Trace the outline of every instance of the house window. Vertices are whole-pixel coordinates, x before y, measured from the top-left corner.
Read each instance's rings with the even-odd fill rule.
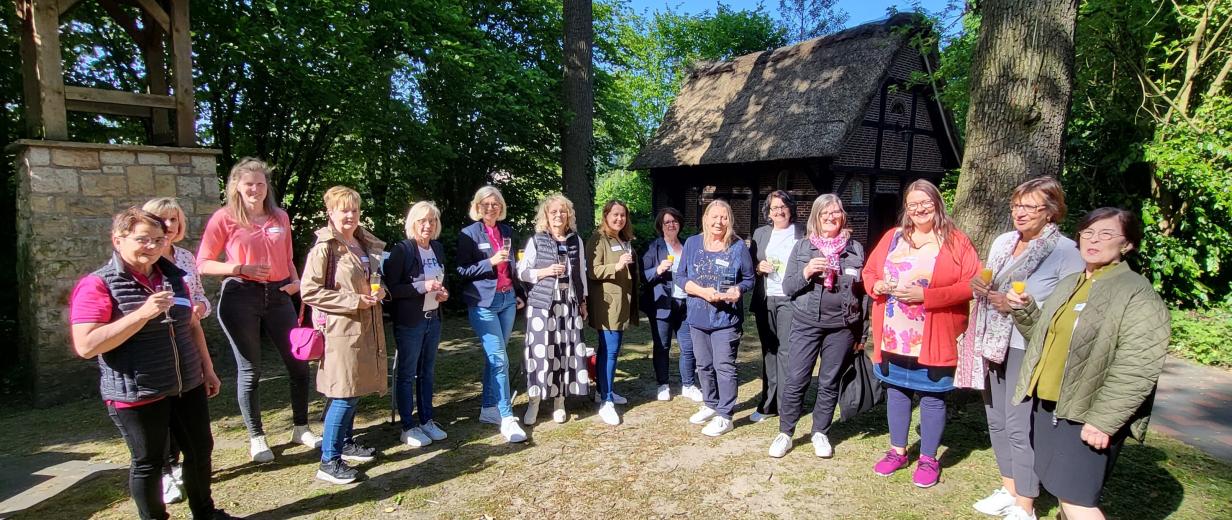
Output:
[[[890,111],[891,115],[901,116],[905,115],[905,103],[901,101],[896,100],[891,104]]]
[[[864,197],[864,183],[860,180],[855,180],[850,185],[850,201],[853,206],[860,206],[865,204]]]

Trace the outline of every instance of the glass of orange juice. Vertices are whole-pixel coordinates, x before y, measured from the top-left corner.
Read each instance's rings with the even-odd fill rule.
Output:
[[[1020,295],[1025,293],[1026,288],[1025,281],[1013,281],[1011,285],[1014,292]]]
[[[668,262],[674,262],[675,258],[674,254],[668,254],[666,258]]]
[[[375,296],[380,292],[381,286],[381,278],[379,272],[373,272],[370,277],[370,295]]]
[[[524,256],[524,250],[520,249],[516,252],[516,257],[517,261],[521,262],[523,260]]]
[[[981,270],[980,277],[981,279],[986,285],[991,283],[993,276],[993,272],[991,268],[986,267]]]

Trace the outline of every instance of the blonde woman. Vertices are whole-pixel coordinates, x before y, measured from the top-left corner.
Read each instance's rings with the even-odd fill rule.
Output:
[[[526,244],[524,257],[518,274],[520,279],[529,285],[525,361],[529,402],[524,419],[525,424],[536,423],[540,401],[553,398],[553,421],[560,423],[568,418],[564,407],[566,395],[584,396],[589,394],[586,347],[582,335],[583,323],[587,316],[587,264],[582,242],[576,233],[576,219],[572,202],[557,193],[545,199],[536,211],[536,233]]]
[[[322,440],[308,429],[308,363],[294,358],[290,351],[289,332],[296,325],[297,314],[290,297],[299,291],[300,279],[295,265],[289,216],[276,203],[277,198],[268,185],[268,166],[256,158],[243,158],[231,169],[226,188],[226,204],[212,215],[205,228],[197,254],[198,270],[202,275],[223,276],[216,312],[223,331],[231,345],[237,366],[237,399],[250,439],[250,458],[256,462],[269,462],[275,457],[267,442],[262,420],[258,390],[261,377],[261,334],[266,334],[288,370],[293,424],[290,441],[316,449]],[[225,261],[218,260],[225,251]]]
[[[790,298],[793,308],[788,340],[780,352],[782,367],[779,433],[769,448],[770,457],[783,457],[791,446],[796,424],[802,414],[804,400],[814,368],[819,363],[817,396],[813,408],[811,441],[816,456],[828,458],[834,454],[828,436],[839,395],[839,378],[858,343],[862,343],[864,289],[860,282],[860,273],[864,263],[864,252],[860,243],[851,239],[851,230],[847,228],[847,217],[840,198],[834,194],[823,194],[815,199],[806,226],[806,239],[799,241],[787,257],[786,273],[781,289]]]
[[[334,186],[323,195],[329,223],[316,232],[317,241],[308,253],[305,264],[302,296],[305,303],[312,306],[315,314],[323,314],[325,329],[325,351],[317,370],[317,390],[330,399],[324,423],[321,462],[315,478],[335,484],[349,484],[360,476],[347,462],[366,462],[375,459],[375,450],[356,443],[352,435],[357,402],[364,395],[386,393],[387,360],[381,302],[387,292],[382,284],[372,291],[374,274],[379,277],[384,243],[360,226],[360,195],[348,187]]]
[[[703,215],[701,233],[690,238],[685,242],[681,265],[675,283],[689,295],[687,316],[704,404],[689,419],[692,424],[706,424],[701,433],[716,438],[732,429],[732,419],[738,388],[736,360],[743,322],[742,295],[753,288],[753,263],[747,247],[733,232],[734,220],[730,205],[721,199],[708,204]]]
[[[401,441],[413,447],[421,447],[447,438],[447,434],[434,419],[433,403],[435,359],[441,336],[442,320],[440,305],[450,297],[444,283],[444,248],[438,240],[441,228],[439,209],[431,201],[422,201],[413,205],[407,214],[405,223],[406,239],[397,244],[385,262],[385,280],[392,298],[392,315],[397,350],[395,372],[395,399],[402,425]],[[419,414],[417,421],[411,417],[417,403]]]
[[[618,200],[611,200],[603,206],[601,225],[586,243],[589,261],[588,277],[596,290],[589,293],[587,306],[594,312],[589,315],[589,323],[598,332],[597,367],[598,399],[601,404],[598,415],[608,425],[618,425],[621,419],[614,405],[627,403],[626,399],[615,392],[613,386],[624,330],[631,325],[638,325],[638,270],[635,252],[631,245],[633,234],[627,205]]]
[[[468,318],[483,347],[485,358],[479,421],[497,425],[507,442],[524,442],[526,436],[512,410],[512,390],[509,382],[507,344],[511,335],[516,311],[524,306],[525,299],[521,284],[515,283],[516,259],[510,249],[517,239],[511,226],[503,222],[507,214],[505,200],[497,187],[485,186],[477,191],[471,201],[469,215],[475,222],[459,231],[456,250],[457,272],[462,283],[462,297],[468,308]]]

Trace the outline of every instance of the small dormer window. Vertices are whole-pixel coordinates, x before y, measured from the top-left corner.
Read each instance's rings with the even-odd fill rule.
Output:
[[[905,104],[901,101],[895,101],[891,104],[890,111],[890,115],[903,116],[905,113]]]

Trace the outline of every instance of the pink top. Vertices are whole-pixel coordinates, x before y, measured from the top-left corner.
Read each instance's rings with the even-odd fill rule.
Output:
[[[509,268],[509,262],[503,262],[495,266],[497,278],[496,292],[505,292],[512,290],[513,286]],[[502,237],[497,226],[490,227],[484,224],[484,229],[490,243],[492,251],[498,251],[502,249]]]
[[[246,265],[270,265],[270,272],[267,279],[259,279],[243,276],[243,278],[259,282],[279,281],[289,279],[298,280],[293,261],[293,253],[290,221],[285,211],[278,209],[260,226],[241,226],[232,217],[226,207],[214,211],[204,230],[197,255],[197,266],[208,260],[217,260],[220,253],[225,250],[227,263]]]
[[[70,299],[70,322],[74,324],[95,323],[111,323],[113,312],[112,302],[109,291],[104,281],[99,276],[91,274],[82,278],[73,289]],[[148,278],[136,272],[131,272],[137,282],[153,292],[162,282],[162,274],[155,270]],[[105,403],[117,409],[132,408],[159,401],[164,397],[158,397],[134,402],[121,402],[106,400]]]
[[[892,297],[888,298],[883,323],[881,351],[918,358],[923,347],[925,320],[925,309],[923,303],[909,304]],[[897,280],[898,287],[909,287],[915,285],[927,288],[930,284],[937,256],[941,249],[934,243],[926,245],[920,250],[913,250],[907,240],[900,240],[895,248],[887,257],[884,268],[885,280]]]

